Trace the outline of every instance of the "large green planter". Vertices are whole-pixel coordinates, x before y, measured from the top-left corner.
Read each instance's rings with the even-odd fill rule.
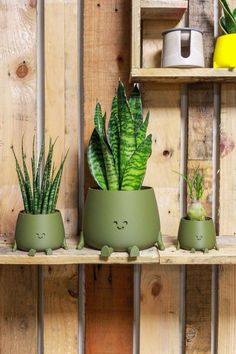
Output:
[[[83,224],[83,234],[85,244],[93,248],[102,250],[101,256],[109,256],[112,251],[128,251],[131,256],[137,256],[140,250],[148,248],[158,243],[160,249],[164,247],[161,239],[160,230],[160,223],[158,209],[153,189],[151,188],[145,188],[135,191],[104,191],[96,189],[89,189],[85,205]]]
[[[15,249],[17,249],[25,251],[29,251],[29,255],[34,255],[38,251],[44,251],[48,254],[52,254],[52,250],[57,249],[61,247],[65,247],[65,234],[63,222],[61,214],[58,210],[54,213],[48,214],[28,214],[24,212],[19,213],[16,225],[15,238]]]
[[[215,248],[217,249],[215,228],[212,218],[207,218],[203,221],[198,221],[190,220],[186,218],[182,218],[180,222],[178,233],[178,247],[186,250],[190,250],[194,253],[196,250],[206,252],[211,249]]]

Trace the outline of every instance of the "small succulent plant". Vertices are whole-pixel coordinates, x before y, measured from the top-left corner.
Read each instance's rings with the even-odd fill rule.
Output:
[[[205,220],[206,214],[206,212],[201,202],[202,197],[204,192],[204,179],[203,174],[199,171],[199,167],[195,168],[190,176],[188,176],[180,174],[184,179],[186,182],[188,188],[188,192],[191,203],[188,208],[187,211],[187,218],[191,220],[195,220],[200,221]]]
[[[236,33],[236,9],[235,9],[231,11],[228,4],[226,0],[219,0],[220,4],[221,3],[223,10],[224,14],[225,15],[220,17],[219,23],[222,29],[225,34],[229,34]]]
[[[32,156],[31,161],[32,178],[30,178],[26,162],[26,155],[24,149],[23,137],[22,140],[21,155],[22,159],[22,168],[18,160],[13,146],[10,148],[12,149],[16,164],[16,169],[24,207],[24,212],[34,214],[47,214],[55,212],[58,197],[60,188],[64,164],[68,153],[68,151],[62,160],[57,171],[52,161],[53,157],[54,148],[57,138],[52,144],[52,140],[50,137],[48,152],[45,162],[43,164],[44,156],[44,143],[42,144],[37,165],[36,167],[35,146],[35,137],[33,140]]]
[[[112,102],[111,114],[107,130],[106,129],[106,112],[103,116],[100,103],[96,104],[94,119],[94,129],[88,147],[88,163],[91,174],[101,190],[137,190],[141,188],[145,174],[148,159],[151,155],[152,135],[146,136],[149,119],[149,112],[143,121],[141,96],[137,86],[135,86],[128,100],[127,99],[124,87],[120,80]]]

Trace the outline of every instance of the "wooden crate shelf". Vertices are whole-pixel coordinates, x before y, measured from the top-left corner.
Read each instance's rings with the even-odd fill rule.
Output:
[[[224,69],[202,68],[187,69],[169,68],[141,68],[137,69],[133,68],[131,72],[130,79],[131,82],[146,82],[169,83],[185,83],[208,82],[220,82],[224,83],[227,82],[236,82],[236,70],[230,69]]]
[[[101,259],[99,251],[87,248],[80,250],[76,250],[76,245],[77,239],[73,239],[68,242],[68,250],[60,249],[53,252],[53,255],[47,256],[43,253],[38,253],[33,257],[28,256],[26,252],[19,251],[13,252],[10,244],[0,244],[0,264],[46,265],[61,264],[149,264],[153,263],[162,264],[227,264],[236,264],[236,236],[219,236],[218,239],[219,250],[212,250],[205,254],[201,252],[197,252],[193,254],[188,251],[180,250],[176,250],[176,237],[170,236],[165,236],[164,241],[167,248],[163,251],[158,251],[155,247],[142,251],[139,257],[135,260],[129,258],[127,253],[123,252],[114,253],[108,260]]]
[[[173,1],[165,0],[142,0],[140,1],[141,13],[141,19],[156,19],[161,17],[163,19],[180,19],[183,14],[186,10],[188,6],[188,2],[185,0],[171,0]]]

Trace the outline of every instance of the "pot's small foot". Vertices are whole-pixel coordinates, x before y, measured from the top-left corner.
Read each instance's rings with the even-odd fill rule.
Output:
[[[217,243],[215,243],[215,247],[214,245],[215,250],[219,250],[219,247]]]
[[[68,250],[68,246],[66,240],[66,239],[65,237],[62,244],[62,248],[65,248],[63,249]]]
[[[190,253],[195,253],[196,252],[195,248],[192,248],[190,251]]]
[[[162,238],[162,236],[161,232],[159,232],[156,244],[157,248],[162,251],[166,249],[165,248]]]
[[[100,256],[104,258],[108,258],[113,252],[113,248],[106,245],[102,247],[101,251]]]
[[[137,246],[133,246],[128,248],[128,252],[130,257],[135,258],[139,256],[140,254],[139,248]]]
[[[36,250],[34,249],[30,249],[28,252],[28,256],[35,256],[36,252]]]
[[[45,250],[46,255],[52,255],[53,253],[52,249],[50,248],[49,248]]]
[[[83,232],[81,232],[80,235],[80,239],[77,245],[76,249],[81,250],[84,246],[84,239]]]
[[[176,248],[176,250],[179,250],[180,248],[180,243],[181,242],[177,241]]]
[[[17,243],[15,239],[12,250],[14,253],[17,249]]]
[[[204,248],[206,249],[203,249],[203,253],[205,254],[209,252],[208,248]]]

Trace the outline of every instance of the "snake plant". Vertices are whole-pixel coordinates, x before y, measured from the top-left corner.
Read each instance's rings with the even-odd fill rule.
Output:
[[[184,179],[186,183],[188,188],[188,192],[191,203],[188,208],[187,213],[187,218],[191,220],[195,220],[200,221],[205,220],[206,213],[204,208],[202,205],[201,201],[204,191],[204,178],[203,174],[199,171],[199,167],[195,168],[190,176],[188,176],[180,174]]]
[[[106,112],[103,116],[100,102],[96,104],[94,119],[94,129],[88,147],[88,163],[90,171],[99,188],[103,190],[136,190],[140,189],[145,175],[148,158],[151,156],[152,135],[146,136],[149,119],[149,112],[143,121],[142,104],[140,92],[137,86],[135,86],[128,100],[122,81],[119,81],[112,103],[111,112],[107,130],[106,127]]]
[[[220,17],[219,23],[222,29],[225,34],[229,34],[236,33],[236,9],[235,9],[231,11],[228,4],[226,0],[219,0],[220,4],[221,3],[223,10],[224,14],[225,15]]]
[[[48,153],[44,164],[44,143],[42,143],[39,156],[38,162],[36,167],[35,146],[35,137],[33,140],[31,164],[32,178],[30,176],[26,162],[26,155],[24,149],[23,137],[22,139],[21,153],[22,163],[22,167],[21,167],[13,146],[11,148],[15,159],[16,169],[24,207],[25,213],[38,214],[47,214],[55,212],[57,200],[59,193],[63,170],[64,165],[68,152],[61,161],[60,165],[57,171],[54,164],[52,163],[55,144],[57,139],[53,143],[50,137]]]

